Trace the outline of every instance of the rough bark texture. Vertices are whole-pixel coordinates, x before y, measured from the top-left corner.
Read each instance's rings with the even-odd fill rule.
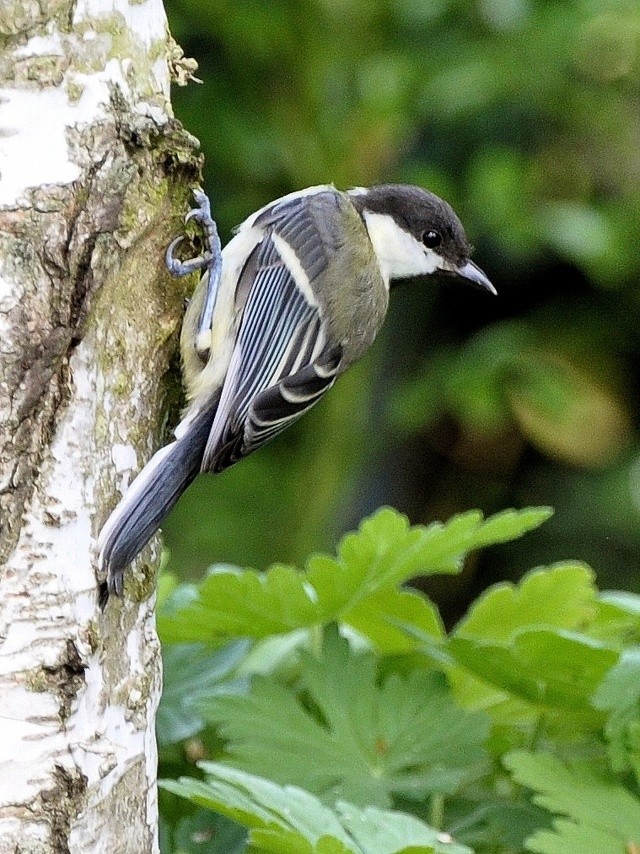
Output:
[[[153,548],[137,566],[123,603],[111,602],[103,614],[97,607],[94,538],[120,493],[157,445],[165,396],[164,378],[176,348],[185,284],[169,278],[162,263],[165,246],[180,230],[190,185],[199,177],[195,143],[171,117],[168,90],[172,46],[160,0],[132,3],[125,0],[5,0],[0,10],[0,304],[0,766],[0,852],[144,852],[157,850],[156,767],[154,716],[160,689],[159,649],[153,619]]]

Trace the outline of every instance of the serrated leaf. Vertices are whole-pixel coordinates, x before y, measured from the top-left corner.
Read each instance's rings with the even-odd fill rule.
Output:
[[[632,850],[632,845],[640,845],[640,801],[626,790],[614,779],[598,774],[593,768],[582,766],[574,771],[549,754],[535,754],[525,751],[514,751],[505,756],[504,763],[517,782],[534,790],[534,801],[551,812],[564,817],[554,822],[554,832],[540,831],[527,840],[527,848],[542,854],[574,854],[597,851],[606,852]],[[585,841],[589,841],[588,847],[576,848]],[[591,840],[598,844],[598,848],[592,847]]]
[[[535,529],[549,519],[554,512],[552,507],[533,507],[520,510],[508,509],[495,514],[486,520],[474,538],[474,548],[481,548],[514,540]]]
[[[294,786],[281,787],[268,780],[212,762],[204,762],[199,764],[207,776],[206,782],[184,777],[177,781],[160,780],[160,786],[195,803],[230,817],[250,830],[249,851],[257,854],[382,854],[472,854],[470,849],[413,817],[399,812],[378,810],[372,807],[361,809],[343,801],[333,810],[326,807],[314,796]]]
[[[501,583],[490,588],[479,597],[453,631],[451,642],[464,669],[454,667],[448,671],[455,696],[465,708],[491,710],[493,717],[506,720],[527,719],[534,713],[530,706],[521,704],[520,699],[529,700],[538,695],[537,678],[531,669],[521,669],[520,657],[523,651],[511,648],[517,635],[530,630],[575,630],[590,622],[598,613],[599,606],[593,571],[586,565],[575,562],[565,562],[554,566],[530,571],[517,584]],[[545,693],[549,686],[544,682],[541,688]],[[552,680],[565,677],[549,674]]]
[[[589,698],[606,673],[618,661],[618,651],[586,636],[557,629],[534,629],[515,632],[508,643],[500,644],[463,637],[453,637],[447,648],[461,666],[501,691],[514,695],[541,709],[563,708],[589,716]]]
[[[370,653],[354,654],[334,630],[327,635],[320,659],[302,653],[300,680],[302,695],[269,679],[255,679],[250,696],[217,697],[200,707],[205,719],[217,725],[228,744],[229,762],[246,771],[268,777],[276,782],[298,785],[332,803],[339,797],[355,804],[389,806],[392,793],[419,799],[431,793],[445,794],[454,791],[484,757],[483,743],[488,734],[488,720],[482,715],[463,712],[454,705],[442,674],[412,671],[405,678],[394,673],[378,686],[375,656]]]
[[[214,652],[200,644],[184,644],[163,647],[163,691],[156,722],[157,737],[160,745],[170,744],[191,737],[204,728],[204,722],[197,708],[197,704],[202,698],[224,693],[234,693],[248,690],[248,680],[237,676],[235,671],[246,655],[250,646],[249,641],[233,641]]]
[[[199,764],[207,775],[207,782],[184,777],[177,781],[167,780],[159,782],[162,787],[201,806],[222,814],[252,830],[268,831],[285,839],[293,833],[304,843],[314,845],[324,836],[330,836],[342,843],[347,852],[357,851],[350,846],[350,840],[333,811],[322,805],[318,799],[299,788],[291,786],[281,787],[265,779],[214,763],[204,762]]]
[[[549,508],[529,508],[521,511],[511,510],[504,511],[484,520],[480,511],[470,511],[453,517],[445,524],[437,522],[425,527],[420,525],[409,526],[407,518],[389,508],[383,508],[360,525],[359,533],[345,536],[338,550],[341,561],[352,572],[360,570],[364,577],[373,576],[390,585],[402,583],[416,576],[459,571],[462,558],[471,550],[514,539],[537,527],[549,518],[552,512]]]
[[[359,602],[344,615],[344,622],[370,640],[380,654],[394,654],[405,653],[419,648],[422,643],[408,632],[408,627],[421,633],[421,637],[428,636],[437,642],[444,637],[444,628],[438,611],[431,601],[421,594],[412,590],[383,589]]]
[[[264,574],[249,570],[231,570],[226,567],[214,569],[198,586],[197,599],[176,610],[174,614],[160,614],[158,620],[159,631],[163,640],[170,642],[208,641],[215,642],[226,637],[247,637],[260,638],[273,634],[279,634],[304,626],[310,626],[322,621],[323,613],[321,605],[305,585],[303,577],[294,567],[275,565]]]
[[[537,626],[555,627],[569,630],[578,628],[595,615],[597,607],[597,591],[594,584],[595,574],[588,566],[575,562],[566,562],[547,568],[541,568],[530,571],[516,584],[505,582],[494,585],[480,596],[454,630],[455,636],[473,637],[502,641],[509,640],[515,630]]]
[[[452,854],[472,853],[466,846],[457,844],[447,834],[434,830],[415,817],[402,813],[370,807],[362,809],[343,801],[336,803],[336,810],[346,828],[362,849],[380,854],[405,854],[431,851],[437,854],[448,852]]]
[[[607,673],[595,692],[591,701],[595,707],[608,713],[604,731],[608,743],[609,755],[613,770],[621,773],[631,769],[640,778],[640,648],[625,649],[615,666]]]
[[[613,839],[610,833],[586,826],[579,826],[572,822],[562,819],[557,819],[554,823],[554,830],[540,830],[531,835],[526,841],[527,849],[538,854],[586,854],[610,854],[614,851],[619,851],[623,854],[635,854],[634,849],[629,847],[621,848],[619,842]]]
[[[459,571],[464,557],[470,550],[520,536],[543,522],[551,514],[547,508],[503,512],[485,521],[478,510],[453,517],[447,524],[435,523],[429,526],[410,526],[406,517],[391,508],[383,508],[362,522],[358,531],[345,536],[339,545],[337,559],[321,555],[310,558],[306,570],[301,573],[291,566],[275,565],[264,573],[225,567],[216,568],[197,588],[197,596],[159,614],[158,625],[162,640],[174,642],[202,641],[215,643],[224,638],[241,636],[259,638],[323,624],[336,620],[349,624],[350,613],[356,611],[364,601],[384,590],[391,590],[415,576]]]

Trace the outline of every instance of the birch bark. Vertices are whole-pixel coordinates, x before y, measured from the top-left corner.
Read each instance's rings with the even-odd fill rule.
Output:
[[[125,486],[158,444],[167,369],[175,351],[185,285],[167,276],[163,263],[164,246],[180,231],[181,216],[188,206],[188,188],[198,177],[197,143],[173,119],[168,95],[171,71],[188,78],[190,69],[169,36],[162,0],[5,0],[0,7],[0,311],[0,852],[142,852],[157,851],[156,753],[153,721],[161,686],[159,649],[153,621],[155,548],[138,564],[124,602],[110,602],[104,614],[98,610],[94,553],[96,533]]]

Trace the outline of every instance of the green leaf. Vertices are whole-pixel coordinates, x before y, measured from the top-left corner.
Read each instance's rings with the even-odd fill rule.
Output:
[[[626,591],[604,591],[601,595],[602,601],[615,606],[630,615],[640,620],[640,596]]]
[[[187,854],[243,854],[246,850],[246,830],[242,827],[221,815],[213,813],[209,810],[198,810],[195,814],[187,816],[178,822],[175,831],[172,851]]]
[[[555,629],[536,629],[516,631],[508,644],[498,644],[461,637],[452,638],[447,648],[460,665],[501,691],[514,695],[540,709],[561,708],[589,716],[589,698],[606,673],[618,660],[619,652],[587,636]]]
[[[191,737],[204,728],[204,722],[197,708],[197,703],[204,697],[209,697],[221,693],[231,693],[248,690],[248,680],[237,677],[236,669],[246,656],[250,645],[247,641],[240,640],[230,643],[214,652],[200,644],[184,644],[163,647],[163,691],[156,722],[157,735],[160,746]]]
[[[468,844],[473,845],[478,851],[508,853],[524,851],[524,842],[533,832],[552,824],[548,813],[521,797],[520,787],[508,786],[506,779],[500,779],[498,785],[490,784],[490,788],[473,792],[470,798],[458,798],[449,802],[447,813],[450,818],[450,831]],[[498,793],[498,789],[502,789],[502,797]]]
[[[589,710],[588,693],[617,658],[612,646],[576,632],[598,617],[601,611],[592,569],[582,563],[569,562],[528,572],[518,584],[502,583],[495,585],[480,596],[454,630],[447,648],[461,666],[448,670],[455,696],[465,708],[491,710],[494,717],[510,722],[531,717],[535,713],[530,703],[540,708],[559,705],[576,709],[582,705],[585,722],[594,715]],[[589,680],[580,687],[577,676],[579,672]],[[515,698],[520,707],[512,704]]]
[[[632,845],[640,845],[640,801],[620,785],[615,779],[598,774],[593,768],[584,765],[573,770],[551,755],[535,754],[524,751],[514,751],[505,756],[504,763],[517,782],[536,791],[533,801],[551,812],[564,817],[554,822],[554,831],[539,831],[527,840],[529,850],[546,854],[582,854],[586,851],[607,853],[632,849]]]
[[[635,613],[622,604],[617,604],[615,594],[608,593],[598,595],[598,610],[594,619],[589,621],[588,630],[590,636],[616,644],[622,647],[640,641],[640,614]]]
[[[599,614],[597,619],[591,627],[592,632],[615,641],[624,646],[640,643],[640,596],[629,592],[621,591],[605,591],[599,595]]]
[[[406,517],[391,508],[383,508],[362,522],[357,532],[346,535],[339,545],[337,559],[319,554],[310,558],[306,570],[301,572],[290,566],[274,565],[265,573],[226,567],[218,567],[198,586],[196,597],[191,596],[160,614],[158,622],[161,637],[166,641],[181,642],[201,641],[215,643],[224,638],[241,636],[259,638],[338,620],[348,624],[352,613],[361,632],[363,628],[362,612],[363,602],[385,590],[392,590],[415,576],[458,572],[465,556],[471,550],[517,537],[541,524],[551,514],[547,508],[502,512],[485,521],[478,510],[453,517],[447,524],[435,523],[429,526],[410,526]],[[372,640],[380,633],[380,620],[374,621]]]
[[[481,548],[514,540],[535,529],[553,516],[553,507],[532,507],[521,510],[508,509],[497,513],[485,520],[474,535],[472,549]]]
[[[593,696],[593,702],[596,707],[608,711],[623,710],[635,705],[640,697],[640,648],[631,648],[623,652],[619,660],[606,676]]]
[[[479,597],[455,629],[455,636],[505,641],[510,639],[514,631],[535,626],[555,627],[570,630],[579,628],[596,614],[597,604],[597,591],[594,584],[595,574],[588,566],[574,562],[567,562],[552,567],[533,570],[526,574],[517,585],[507,582],[494,585]]]
[[[421,639],[428,635],[435,643],[444,637],[444,628],[438,611],[431,601],[421,594],[412,590],[383,589],[359,602],[345,614],[344,620],[351,627],[370,640],[379,652],[386,654],[401,654],[418,649],[421,645],[419,640],[409,634],[409,628],[420,633]]]
[[[414,817],[399,812],[382,810],[371,807],[362,809],[342,801],[332,810],[322,804],[316,797],[294,786],[281,787],[270,781],[216,763],[202,762],[201,766],[207,777],[206,782],[185,777],[178,781],[160,780],[160,786],[194,803],[225,815],[250,829],[250,851],[259,854],[266,852],[273,854],[473,854],[469,848],[455,843],[447,834],[437,831]]]
[[[613,770],[620,772],[632,770],[640,780],[640,648],[635,647],[623,651],[619,661],[606,675],[591,699],[595,707],[608,713],[605,729],[605,736],[608,742],[610,759]]]
[[[379,854],[407,854],[430,851],[437,852],[471,852],[468,848],[454,843],[453,839],[447,834],[434,830],[415,817],[402,813],[370,807],[362,809],[340,800],[335,807],[344,825],[363,851]]]
[[[310,626],[322,621],[323,615],[321,606],[304,583],[302,576],[295,568],[283,565],[274,565],[264,574],[249,570],[245,571],[224,567],[215,568],[197,587],[197,598],[179,607],[172,613],[159,615],[158,622],[159,631],[163,639],[170,642],[218,642],[223,638],[251,637],[258,638],[286,632],[302,626]]]
[[[417,799],[432,794],[451,794],[473,772],[485,756],[482,746],[488,734],[488,719],[483,715],[463,712],[454,705],[442,674],[413,670],[405,678],[394,673],[378,686],[375,657],[371,653],[355,654],[334,630],[328,632],[320,659],[302,654],[300,681],[301,694],[269,679],[256,678],[249,696],[220,696],[200,705],[204,718],[219,726],[221,735],[226,739],[230,763],[248,772],[266,776],[278,783],[298,785],[332,803],[341,798],[360,805],[389,806],[392,794]]]
[[[160,781],[161,787],[189,800],[194,804],[219,812],[251,830],[250,838],[252,843],[256,840],[254,831],[269,831],[284,844],[280,850],[285,852],[284,841],[292,836],[305,845],[291,850],[310,851],[322,837],[330,837],[343,845],[335,851],[353,852],[349,838],[334,812],[321,804],[317,798],[298,788],[291,786],[281,787],[267,780],[221,765],[203,762],[199,764],[208,776],[206,782],[182,776],[178,781],[166,780]],[[269,851],[274,849],[262,846],[259,850]]]
[[[527,850],[540,854],[586,854],[610,854],[614,851],[624,854],[635,854],[636,849],[626,846],[622,848],[619,841],[614,839],[610,833],[589,826],[581,825],[562,819],[557,819],[554,823],[554,831],[540,830],[531,835],[526,841]]]

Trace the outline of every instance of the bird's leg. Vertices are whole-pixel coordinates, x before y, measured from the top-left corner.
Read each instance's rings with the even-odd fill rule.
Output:
[[[207,335],[210,331],[222,267],[221,244],[216,224],[211,215],[210,203],[206,194],[199,190],[194,190],[194,197],[198,206],[188,212],[185,218],[185,223],[193,219],[200,223],[204,232],[204,251],[201,256],[185,261],[178,260],[174,254],[176,248],[183,239],[181,235],[170,243],[165,254],[165,260],[167,268],[172,275],[181,277],[198,270],[204,270],[207,277],[206,293],[198,323],[197,332],[198,336]]]

